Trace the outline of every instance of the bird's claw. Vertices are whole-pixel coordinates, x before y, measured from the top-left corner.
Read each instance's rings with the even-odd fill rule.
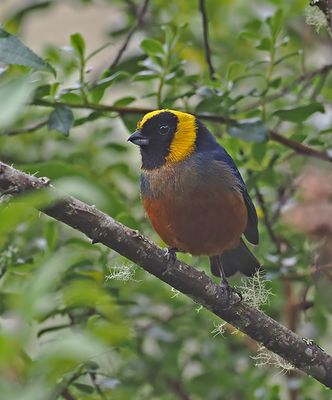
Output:
[[[172,261],[173,265],[177,259],[176,254],[177,250],[178,252],[177,248],[172,247],[168,247],[164,250],[167,261]]]
[[[220,282],[220,287],[224,290],[226,291],[227,299],[227,305],[229,305],[236,304],[241,302],[243,298],[242,294],[237,290],[233,288],[228,284],[227,280]]]
[[[306,338],[302,338],[302,339],[306,344],[308,346],[315,346],[319,348],[320,350],[325,351],[325,350],[311,339]]]

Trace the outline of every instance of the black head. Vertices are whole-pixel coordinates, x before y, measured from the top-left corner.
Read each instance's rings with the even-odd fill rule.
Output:
[[[142,165],[144,169],[152,169],[157,168],[166,163],[168,157],[170,153],[171,145],[177,130],[178,120],[177,116],[173,113],[169,111],[159,110],[160,111],[155,111],[148,114],[138,123],[138,129],[129,137],[129,141],[141,147],[140,148],[142,159]]]

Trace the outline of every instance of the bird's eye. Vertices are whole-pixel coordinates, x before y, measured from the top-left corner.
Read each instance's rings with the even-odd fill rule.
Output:
[[[163,125],[159,127],[159,133],[162,135],[164,135],[168,134],[170,129],[168,125]]]

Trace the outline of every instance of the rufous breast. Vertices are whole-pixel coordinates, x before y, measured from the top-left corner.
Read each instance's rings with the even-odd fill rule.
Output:
[[[142,179],[142,199],[145,210],[155,230],[167,245],[190,253],[194,255],[220,255],[224,250],[236,247],[239,243],[240,238],[247,225],[247,210],[241,192],[236,185],[233,175],[227,170],[222,170],[225,166],[219,162],[201,172],[200,166],[187,164],[185,165],[166,167],[144,172]]]

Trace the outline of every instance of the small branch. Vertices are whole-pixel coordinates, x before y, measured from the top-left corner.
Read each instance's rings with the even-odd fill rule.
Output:
[[[318,274],[322,273],[325,274],[332,270],[332,264],[327,264],[325,265],[313,266],[309,269],[303,272],[289,274],[288,273],[286,277],[289,279],[296,280],[312,276]]]
[[[297,153],[315,158],[316,158],[327,161],[332,162],[332,156],[331,156],[326,152],[320,151],[312,148],[306,145],[300,144],[302,143],[297,142],[285,137],[274,131],[270,130],[270,137],[271,139],[292,149]]]
[[[278,255],[279,254],[281,253],[281,241],[276,235],[272,227],[272,224],[269,217],[268,212],[266,205],[265,200],[261,192],[257,186],[255,186],[255,192],[257,200],[261,209],[262,209],[263,215],[263,221],[269,236],[272,242],[275,244]]]
[[[26,127],[15,129],[8,131],[6,131],[0,132],[0,136],[10,136],[19,135],[21,134],[33,132],[47,125],[48,121],[49,120],[43,120],[33,125]]]
[[[88,109],[106,112],[113,112],[121,114],[135,114],[142,115],[155,110],[151,108],[129,107],[120,107],[111,105],[95,104],[87,103],[89,104],[73,104],[66,102],[57,103],[43,100],[37,100],[32,104],[35,105],[54,108],[58,103],[75,109]],[[270,139],[271,139],[292,149],[297,153],[307,156],[320,159],[326,161],[332,162],[332,156],[325,152],[317,150],[287,138],[270,129]],[[227,116],[208,114],[195,114],[201,120],[209,121],[229,125],[237,125],[238,121]]]
[[[177,396],[179,400],[190,400],[190,398],[189,396],[184,389],[182,384],[181,381],[169,378],[165,378],[166,382],[172,392]]]
[[[212,80],[216,80],[215,71],[215,70],[212,63],[211,55],[211,51],[209,43],[209,42],[208,19],[205,5],[205,0],[199,0],[199,7],[202,19],[203,30],[203,34],[204,48],[206,61],[209,69],[210,79]]]
[[[77,104],[66,102],[55,102],[38,99],[33,102],[32,105],[53,108],[60,104],[69,107],[73,109],[88,109],[96,111],[109,112],[113,112],[121,114],[144,114],[151,111],[156,110],[152,108],[130,107],[122,107],[110,105],[101,104],[87,103]]]
[[[35,100],[32,105],[45,107],[49,107],[53,108],[60,104],[75,109],[87,109],[104,112],[113,112],[121,114],[132,114],[143,115],[147,113],[155,110],[155,108],[131,107],[122,107],[110,105],[102,104],[87,103],[77,104],[66,102],[54,102],[43,100]],[[221,115],[205,114],[196,114],[197,118],[213,122],[221,123],[229,125],[235,125],[238,123],[236,120],[226,116]]]
[[[71,323],[63,324],[55,326],[48,327],[40,330],[40,331],[37,332],[37,336],[38,338],[47,333],[52,332],[63,329],[69,328],[73,326],[73,324]]]
[[[70,392],[68,388],[65,388],[62,392],[61,394],[64,399],[67,400],[76,400],[76,399]]]
[[[77,400],[73,397],[69,391],[69,386],[82,376],[86,374],[85,368],[83,365],[79,367],[77,371],[72,374],[68,379],[64,379],[53,392],[52,392],[47,400],[56,400],[61,396],[65,398],[67,400]]]
[[[129,43],[132,37],[135,32],[140,26],[142,24],[145,13],[146,13],[149,2],[149,0],[144,0],[144,2],[140,12],[137,17],[136,23],[133,26],[128,33],[128,34],[123,44],[119,50],[114,60],[110,66],[109,66],[108,70],[112,70],[119,62]]]
[[[332,389],[332,357],[311,341],[305,340],[259,310],[252,307],[244,301],[229,305],[227,293],[221,286],[215,283],[204,273],[178,260],[173,261],[168,258],[163,250],[137,232],[123,225],[94,207],[70,196],[66,196],[56,191],[53,187],[49,187],[50,195],[54,195],[54,204],[41,211],[83,233],[95,243],[99,242],[112,249],[127,258],[172,287],[186,295],[215,314],[286,360],[296,367],[314,378],[326,386]],[[47,187],[47,181],[28,175],[0,162],[0,193],[8,193],[11,189],[15,193],[39,189]],[[61,388],[60,394],[68,384]]]
[[[327,64],[327,65],[299,76],[299,77],[295,79],[288,85],[278,92],[269,96],[266,96],[264,100],[266,104],[284,96],[289,93],[298,85],[304,82],[309,82],[317,76],[321,75],[327,77],[328,73],[332,70],[332,64]],[[241,112],[245,112],[256,108],[260,106],[262,101],[259,100],[241,109]]]
[[[319,81],[316,85],[310,97],[311,102],[312,101],[316,101],[317,98],[320,93],[324,87],[330,71],[329,70],[321,74]]]
[[[99,397],[103,400],[107,400],[107,397],[105,395],[97,382],[96,378],[96,374],[92,372],[89,372],[88,374],[94,387],[96,391],[99,395]]]

